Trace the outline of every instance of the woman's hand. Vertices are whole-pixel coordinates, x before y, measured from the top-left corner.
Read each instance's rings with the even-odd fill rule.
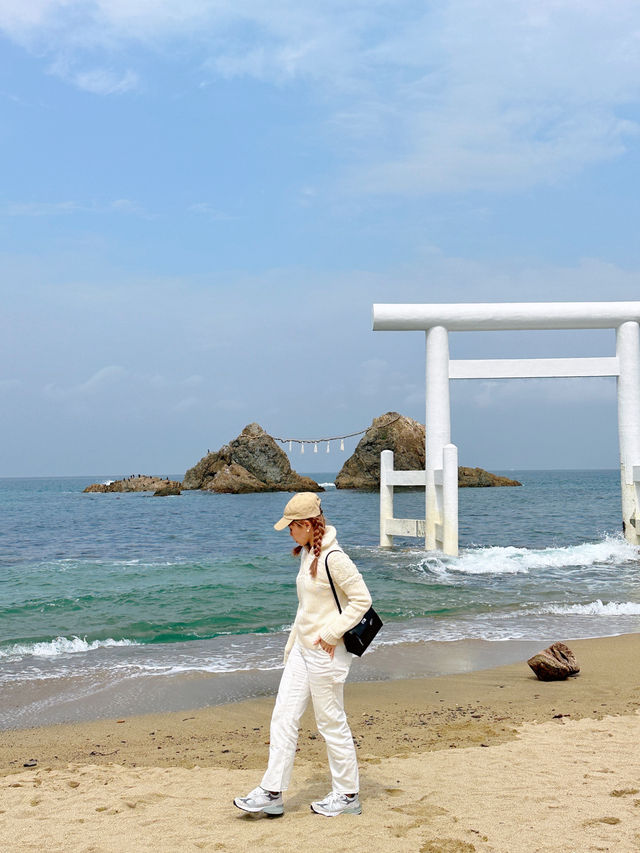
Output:
[[[333,656],[334,658],[335,645],[331,645],[326,642],[320,637],[315,640],[314,645],[319,645],[321,649],[328,653],[333,660]]]

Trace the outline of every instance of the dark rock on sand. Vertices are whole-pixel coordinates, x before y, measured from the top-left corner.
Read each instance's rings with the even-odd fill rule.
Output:
[[[150,491],[155,493],[159,490],[169,488],[175,490],[180,494],[180,483],[176,481],[172,481],[165,478],[143,475],[136,475],[109,483],[110,484],[98,483],[93,484],[82,490],[86,493],[106,493],[137,492]]]
[[[545,681],[562,680],[579,673],[580,668],[572,651],[564,643],[558,642],[553,644],[546,649],[530,658],[527,662],[539,680]]]
[[[286,454],[258,424],[252,423],[244,428],[239,436],[216,452],[207,454],[192,468],[186,472],[182,487],[189,490],[198,489],[223,493],[243,493],[269,491],[323,491],[322,487],[311,478],[300,476],[292,469]]]
[[[380,485],[380,453],[384,450],[394,451],[394,469],[399,470],[425,470],[425,427],[417,421],[396,412],[389,412],[374,420],[358,444],[353,454],[344,464],[336,479],[335,486],[340,489],[378,490]],[[480,468],[458,467],[458,486],[467,487],[521,486],[521,482],[487,472]]]

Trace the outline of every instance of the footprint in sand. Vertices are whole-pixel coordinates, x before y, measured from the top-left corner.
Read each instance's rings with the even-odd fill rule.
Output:
[[[406,824],[388,827],[392,837],[399,838],[405,838],[411,831],[421,828],[424,824],[424,820],[418,819]]]
[[[476,848],[473,844],[457,839],[446,838],[425,842],[420,848],[420,853],[475,853]]]
[[[392,811],[412,816],[417,816],[423,819],[428,819],[433,817],[446,815],[448,813],[446,809],[428,802],[428,794],[417,802],[395,807],[391,807]]]
[[[621,823],[621,821],[619,818],[610,816],[605,816],[603,817],[597,818],[589,820],[583,822],[583,826],[591,826],[603,823],[603,824],[614,825]]]
[[[622,797],[637,794],[640,790],[637,788],[622,788],[620,789],[615,789],[611,791],[610,796],[615,797]]]

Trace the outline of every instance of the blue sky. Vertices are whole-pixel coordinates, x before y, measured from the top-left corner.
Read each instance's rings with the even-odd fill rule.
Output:
[[[640,300],[640,8],[630,0],[542,0],[538,3],[453,0],[438,3],[280,0],[270,3],[198,0],[0,0],[0,89],[2,313],[0,317],[0,475],[182,472],[210,448],[217,448],[254,420],[276,435],[312,438],[356,431],[388,409],[424,419],[424,340],[420,333],[372,333],[372,302]],[[581,380],[455,383],[452,430],[462,463],[497,469],[536,467],[614,467],[617,463],[615,381]],[[451,335],[453,357],[613,354],[612,332]],[[307,456],[293,465],[303,470],[338,469],[341,456]]]

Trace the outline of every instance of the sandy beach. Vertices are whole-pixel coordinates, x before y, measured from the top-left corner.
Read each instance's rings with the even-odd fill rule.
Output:
[[[0,736],[0,849],[4,851],[155,851],[268,849],[278,851],[298,851],[301,837],[309,837],[318,848],[350,852],[369,849],[437,853],[559,851],[618,851],[624,853],[640,850],[640,783],[636,750],[640,739],[640,635],[570,642],[581,666],[580,676],[560,683],[539,683],[524,662],[466,674],[347,685],[347,707],[360,760],[363,815],[328,820],[309,812],[308,802],[327,793],[329,782],[324,747],[309,713],[304,719],[292,786],[286,797],[283,819],[246,816],[233,807],[231,799],[258,784],[266,758],[272,697],[198,710],[2,732]]]

